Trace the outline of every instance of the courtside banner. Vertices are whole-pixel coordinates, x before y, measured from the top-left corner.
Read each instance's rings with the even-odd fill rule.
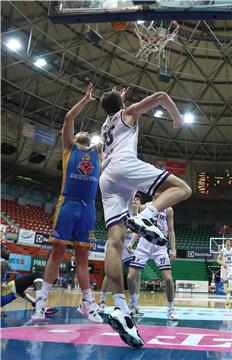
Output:
[[[26,256],[21,254],[17,254],[11,253],[9,256],[9,258],[8,263],[11,269],[11,270],[22,271],[30,271],[31,267],[31,258],[30,256]]]
[[[19,232],[18,241],[19,244],[32,245],[34,245],[35,236],[35,232],[34,231],[21,228]]]
[[[187,256],[186,257],[190,259],[205,259],[205,258],[209,259],[213,259],[213,254],[208,251],[209,250],[201,251],[192,250],[188,250],[186,251],[187,255],[186,253]]]
[[[32,271],[44,271],[47,261],[47,259],[39,257],[33,257],[32,259],[32,263],[31,265]],[[64,272],[68,271],[67,270],[67,262],[62,261],[59,267],[59,271]]]
[[[48,240],[49,238],[49,234],[39,233],[41,232],[36,232],[35,235],[35,244],[40,245],[47,245],[45,246],[49,245],[47,246],[51,245]]]
[[[165,170],[173,174],[180,175],[186,174],[185,173],[185,171],[186,163],[182,162],[177,162],[165,160],[157,160],[155,164],[156,167],[162,170]]]
[[[95,243],[94,247],[92,248],[91,249],[92,252],[105,252],[105,244],[101,244]]]

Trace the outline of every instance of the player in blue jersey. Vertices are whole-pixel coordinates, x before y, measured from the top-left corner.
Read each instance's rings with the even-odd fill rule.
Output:
[[[44,312],[46,299],[53,282],[57,275],[60,263],[64,254],[68,243],[73,244],[77,266],[77,278],[81,289],[83,298],[80,306],[78,309],[82,314],[90,320],[97,323],[103,323],[102,319],[97,311],[97,306],[94,300],[91,292],[89,279],[88,260],[89,249],[94,246],[94,234],[96,218],[95,201],[97,191],[100,172],[98,153],[100,146],[90,146],[90,135],[86,132],[82,131],[74,135],[74,123],[75,119],[86,105],[94,100],[92,96],[93,85],[89,84],[85,95],[65,116],[62,133],[63,157],[63,176],[61,192],[55,212],[53,230],[49,239],[53,246],[46,266],[43,285],[40,293],[36,300],[36,312],[32,315],[32,320],[43,320],[45,316]]]
[[[2,242],[1,245],[1,256],[0,260],[1,270],[1,307],[5,306],[13,301],[18,297],[24,298],[26,300],[34,307],[35,305],[35,298],[28,294],[26,291],[32,285],[36,294],[41,288],[42,284],[42,279],[41,274],[37,272],[22,276],[20,278],[12,279],[12,272],[8,264],[9,255],[10,253],[8,248],[6,244]],[[5,312],[1,312],[1,316],[5,316]]]

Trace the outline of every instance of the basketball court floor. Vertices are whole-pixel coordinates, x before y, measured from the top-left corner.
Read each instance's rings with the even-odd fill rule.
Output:
[[[157,359],[174,360],[232,359],[232,310],[225,310],[222,298],[209,298],[201,295],[196,297],[186,294],[179,293],[176,298],[176,310],[179,320],[171,321],[166,318],[166,305],[164,293],[154,293],[142,292],[141,297],[141,311],[143,315],[138,316],[136,320],[141,335],[146,343],[140,351],[129,348],[112,329],[107,323],[107,314],[113,311],[111,294],[108,296],[105,314],[103,314],[104,324],[98,325],[91,323],[77,312],[77,306],[80,301],[80,293],[76,290],[71,290],[56,289],[51,292],[49,303],[57,307],[57,313],[48,317],[43,323],[32,323],[30,319],[31,309],[24,300],[18,299],[4,308],[6,317],[2,318],[1,344],[2,360],[51,360],[55,359],[102,360],[146,360]],[[95,294],[97,302],[99,299],[99,292]]]

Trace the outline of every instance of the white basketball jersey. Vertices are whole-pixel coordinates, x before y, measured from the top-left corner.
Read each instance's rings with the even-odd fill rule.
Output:
[[[167,211],[166,208],[163,212],[159,212],[154,218],[153,220],[155,225],[158,227],[165,236],[166,237],[168,237],[168,232],[167,215]]]
[[[127,161],[132,158],[137,158],[138,129],[138,125],[132,126],[127,125],[123,120],[122,115],[122,109],[116,113],[112,115],[107,117],[105,122],[102,127],[101,134],[103,158],[102,166],[103,170],[104,170],[111,160],[119,160],[127,158]]]
[[[222,250],[223,258],[223,262],[230,267],[232,267],[232,247],[229,251],[227,248],[225,248]]]

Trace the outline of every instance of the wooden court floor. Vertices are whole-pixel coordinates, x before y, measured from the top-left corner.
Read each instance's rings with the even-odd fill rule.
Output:
[[[196,294],[184,293],[180,292],[175,294],[175,306],[189,306],[215,308],[215,307],[222,308],[224,307],[224,301],[223,297],[217,297],[211,296],[207,294]],[[59,306],[79,306],[81,299],[81,292],[77,289],[71,290],[60,288],[53,288],[50,293],[48,299],[48,305],[52,307]],[[142,291],[140,294],[140,298],[139,302],[141,306],[166,306],[167,302],[165,294],[163,291],[153,292]],[[31,309],[30,304],[21,298],[17,298],[16,300],[9,304],[4,307],[4,311],[5,310]],[[113,306],[113,301],[111,293],[109,293],[106,301],[106,305]],[[99,302],[100,292],[93,292],[93,294],[97,303]],[[125,291],[127,299],[129,299],[128,291]],[[33,296],[33,290],[28,292]]]
[[[180,293],[176,294],[175,307],[178,319],[174,321],[167,319],[167,313],[166,298],[164,292],[141,292],[140,301],[141,314],[135,318],[139,332],[144,340],[144,347],[138,350],[128,347],[108,324],[108,316],[113,310],[112,296],[108,294],[106,312],[102,314],[103,324],[92,324],[76,310],[81,300],[81,294],[79,290],[68,290],[57,288],[51,291],[48,299],[49,306],[56,308],[56,313],[48,316],[42,323],[32,323],[31,318],[32,307],[25,300],[18,298],[3,308],[6,316],[1,318],[1,360],[8,360],[133,360],[232,360],[232,309],[224,309],[224,298],[210,297],[206,294],[194,294]],[[97,303],[99,300],[99,291],[94,293]]]

